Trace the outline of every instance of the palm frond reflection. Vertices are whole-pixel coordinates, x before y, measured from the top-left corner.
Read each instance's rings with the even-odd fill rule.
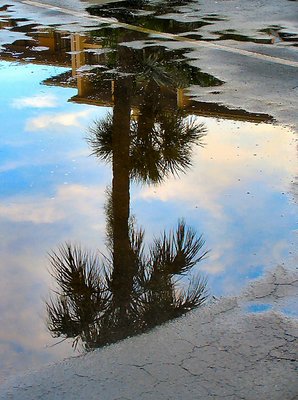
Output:
[[[206,281],[198,277],[192,279],[188,285],[181,278],[184,274],[189,272],[195,265],[205,257],[207,253],[204,249],[204,241],[190,228],[185,225],[184,221],[179,221],[177,228],[168,234],[164,233],[161,238],[155,239],[149,250],[148,255],[144,250],[144,231],[131,229],[130,236],[133,269],[132,284],[126,276],[121,277],[120,284],[113,270],[113,260],[106,257],[100,257],[82,249],[78,246],[66,244],[50,255],[51,272],[56,281],[57,287],[55,294],[46,304],[48,319],[48,328],[53,337],[62,337],[73,338],[75,346],[79,341],[89,350],[143,332],[168,320],[175,318],[204,303],[207,297]]]
[[[130,178],[145,183],[159,183],[166,177],[170,175],[177,175],[184,172],[192,165],[191,158],[193,145],[195,145],[203,147],[206,134],[206,128],[203,123],[198,123],[194,120],[190,118],[185,118],[180,110],[170,112],[163,110],[153,115],[148,116],[148,109],[147,116],[145,111],[140,116],[138,121],[132,120],[130,124],[129,141],[129,152]],[[111,162],[113,157],[113,143],[112,139],[113,125],[113,119],[111,113],[105,118],[94,122],[87,140],[91,149],[91,154],[106,162]]]

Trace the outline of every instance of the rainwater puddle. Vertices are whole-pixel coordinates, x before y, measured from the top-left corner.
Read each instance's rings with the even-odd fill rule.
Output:
[[[1,26],[4,39],[0,55],[1,113],[1,190],[1,302],[1,377],[72,355],[72,344],[91,349],[149,329],[153,326],[180,315],[205,301],[205,278],[209,293],[218,296],[238,293],[243,286],[278,264],[293,265],[295,249],[295,216],[296,136],[287,128],[274,125],[270,115],[250,113],[244,110],[232,110],[222,105],[195,101],[188,97],[187,90],[191,85],[224,91],[224,82],[215,77],[188,64],[182,50],[171,50],[161,43],[153,42],[146,33],[105,26],[83,35],[43,28],[21,21],[7,18]],[[70,340],[51,347],[65,337]],[[59,296],[49,290],[58,287]],[[59,339],[52,339],[48,330]]]
[[[245,305],[244,308],[244,312],[249,313],[261,313],[269,311],[275,311],[283,314],[289,317],[294,318],[298,318],[298,314],[297,303],[295,298],[290,298],[283,301],[282,301],[275,303],[250,303]]]
[[[243,21],[239,20],[239,15],[235,18],[238,24],[232,28],[233,23],[224,12],[219,14],[215,13],[208,13],[195,2],[190,0],[169,2],[160,1],[148,2],[145,1],[137,3],[123,0],[125,1],[117,1],[101,4],[91,4],[87,9],[90,14],[100,17],[111,18],[115,18],[120,22],[165,33],[171,33],[192,39],[212,41],[223,41],[246,42],[271,45],[282,44],[286,46],[297,46],[298,39],[296,30],[291,31],[280,25],[269,25],[265,28],[253,31],[252,27],[253,23],[250,27],[248,21]],[[217,29],[224,24],[227,29]]]
[[[251,313],[260,313],[268,311],[272,309],[272,305],[270,304],[250,304],[252,305],[248,305],[245,309],[246,312]]]

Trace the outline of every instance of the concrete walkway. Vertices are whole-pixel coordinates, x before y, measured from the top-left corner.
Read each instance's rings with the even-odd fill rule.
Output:
[[[286,271],[283,267],[279,267],[264,278],[250,286],[240,297],[221,299],[186,316],[156,329],[146,334],[131,338],[80,357],[72,358],[19,378],[13,378],[0,388],[0,399],[28,400],[37,399],[79,399],[122,400],[177,399],[192,400],[196,399],[295,400],[298,395],[297,366],[297,336],[298,320],[288,317],[279,311],[286,308],[289,301],[298,295],[298,271]],[[272,307],[270,311],[259,313],[248,312],[245,310],[261,309],[264,304],[268,307]]]

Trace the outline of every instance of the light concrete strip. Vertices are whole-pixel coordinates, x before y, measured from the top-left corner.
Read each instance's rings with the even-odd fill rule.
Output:
[[[20,0],[21,3],[37,7],[55,11],[70,15],[97,21],[103,23],[107,23],[130,30],[146,33],[181,42],[190,44],[197,47],[202,47],[219,50],[244,56],[255,58],[267,62],[275,63],[292,67],[298,68],[298,62],[281,58],[236,48],[224,45],[187,38],[174,34],[166,33],[146,28],[119,22],[115,19],[96,16],[93,16],[86,12],[72,10],[62,7],[30,0]]]
[[[285,270],[282,266],[277,268],[247,288],[242,295],[232,298],[221,298],[214,303],[198,309],[181,318],[157,328],[146,334],[136,336],[79,357],[75,357],[20,377],[13,377],[0,387],[0,399],[27,400],[37,399],[48,400],[72,400],[76,399],[101,400],[240,400],[297,400],[298,389],[297,374],[297,319],[287,317],[277,310],[285,306],[288,300],[297,297],[298,283],[297,271]],[[245,311],[250,306],[272,305],[271,311],[261,313]]]
[[[21,0],[20,2],[28,5],[46,9],[48,10],[60,12],[66,14],[67,14],[81,18],[95,19],[100,21],[100,22],[113,24],[118,22],[117,21],[117,20],[112,18],[108,18],[92,16],[89,13],[85,12],[72,10],[64,8],[59,6],[55,6],[50,4],[37,2],[36,1],[26,0]]]

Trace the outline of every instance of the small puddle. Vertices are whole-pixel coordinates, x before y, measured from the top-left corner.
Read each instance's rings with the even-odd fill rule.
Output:
[[[268,311],[270,311],[272,308],[273,307],[272,304],[250,304],[245,307],[245,312],[252,313],[260,313]]]
[[[295,298],[290,298],[283,301],[281,301],[277,303],[272,304],[270,303],[253,303],[245,304],[244,308],[244,312],[249,313],[261,313],[269,311],[275,311],[285,315],[286,316],[293,318],[297,318],[298,316],[297,302]]]
[[[149,5],[142,10],[149,11],[145,13],[138,9],[132,8],[131,3],[123,1],[125,2],[106,4],[100,7],[96,6],[86,9],[91,13],[89,14],[107,18],[115,18],[120,22],[132,25],[154,30],[158,32],[163,32],[177,34],[184,33],[184,32],[196,30],[204,26],[211,24],[211,22],[204,20],[194,20],[192,17],[190,21],[177,20],[172,18],[168,15],[163,16],[168,11],[172,10],[172,8],[166,8],[162,5],[160,9],[153,8]]]
[[[71,345],[89,350],[147,330],[156,325],[178,316],[202,304],[207,294],[224,295],[234,292],[281,260],[286,264],[294,251],[295,205],[292,199],[295,186],[296,162],[295,136],[289,129],[273,125],[271,116],[194,100],[188,94],[189,87],[210,88],[211,94],[225,89],[225,82],[191,65],[185,55],[189,49],[169,49],[163,41],[152,40],[149,34],[105,25],[81,34],[41,27],[27,21],[6,16],[0,24],[1,49],[0,56],[1,112],[1,197],[0,216],[2,227],[1,253],[2,257],[1,317],[4,322],[1,334],[3,375],[64,357],[72,352]],[[191,27],[164,17],[174,8],[149,9],[145,6],[136,16],[127,8],[127,15],[140,23],[154,17],[159,30],[184,32]],[[251,304],[246,312],[263,312],[270,308],[268,304]],[[104,7],[105,12],[123,12],[123,3]],[[70,340],[51,348],[54,343],[44,326],[57,338]],[[208,15],[208,24],[220,18],[216,15]],[[52,265],[52,279],[46,269]],[[56,287],[56,292],[48,293],[50,288]]]
[[[176,34],[191,39],[213,41],[223,41],[232,40],[238,42],[250,42],[260,44],[275,44],[280,42],[284,42],[290,45],[297,46],[297,33],[289,31],[280,26],[273,25],[255,32],[254,36],[246,35],[235,29],[228,29],[221,31],[212,29],[212,25],[216,22],[225,21],[226,17],[222,15],[202,13],[199,8],[195,7],[195,2],[190,0],[186,0],[182,2],[174,2],[168,3],[156,1],[152,3],[146,1],[140,2],[122,1],[90,6],[86,10],[92,15],[108,18],[115,18],[120,22],[153,30],[160,32]],[[204,28],[203,32],[200,28]]]

